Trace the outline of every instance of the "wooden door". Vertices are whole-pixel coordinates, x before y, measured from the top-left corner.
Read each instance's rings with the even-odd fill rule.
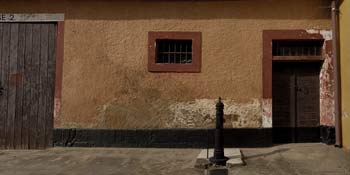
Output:
[[[319,118],[320,120],[319,111],[320,101],[319,92],[319,76],[320,64],[316,62],[312,63],[280,62],[273,63],[273,126],[274,142],[279,143],[302,142],[310,142],[319,141]]]
[[[287,64],[279,64],[275,63],[273,66],[273,122],[274,140],[284,143],[295,142],[295,131],[294,133],[296,115],[295,117],[295,92],[294,88],[295,84],[295,76],[293,67]]]
[[[320,132],[319,128],[320,118],[320,91],[319,93],[320,85],[320,77],[319,79],[320,71],[320,63],[301,63],[297,65],[295,73],[296,77],[295,81],[296,101],[296,136],[297,142],[301,142],[320,141]]]
[[[54,105],[55,62],[56,48],[56,23],[0,23],[0,119],[0,149],[40,149],[52,146],[53,113]]]

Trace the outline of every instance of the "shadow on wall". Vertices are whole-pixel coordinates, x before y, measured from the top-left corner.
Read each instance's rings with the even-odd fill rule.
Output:
[[[290,1],[272,0],[268,1],[254,0],[216,1],[211,1],[205,0],[201,1],[179,0],[175,1],[159,0],[108,1],[104,0],[97,1],[95,0],[79,0],[71,1],[65,0],[47,3],[46,1],[40,1],[36,2],[23,0],[14,2],[0,1],[0,10],[4,13],[14,12],[29,13],[66,13],[66,19],[86,19],[107,20],[124,19],[128,20],[147,19],[263,19],[330,19],[329,0],[296,0]]]

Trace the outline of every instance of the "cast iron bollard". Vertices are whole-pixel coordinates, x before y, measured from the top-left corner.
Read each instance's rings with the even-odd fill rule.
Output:
[[[224,156],[224,147],[223,142],[224,144],[223,129],[223,125],[224,121],[223,117],[224,113],[223,111],[224,109],[224,105],[221,101],[221,97],[219,97],[219,100],[217,104],[216,105],[216,124],[215,135],[215,139],[214,156],[209,158],[210,162],[217,165],[226,165],[226,160],[227,162],[228,158]]]

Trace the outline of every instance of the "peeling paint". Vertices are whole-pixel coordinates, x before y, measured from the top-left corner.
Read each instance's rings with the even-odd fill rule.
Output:
[[[335,122],[334,93],[334,79],[333,75],[334,73],[333,60],[333,56],[331,50],[332,40],[332,31],[330,30],[323,30],[309,29],[311,30],[306,30],[308,33],[313,34],[320,34],[325,39],[325,43],[323,48],[324,52],[324,62],[323,62],[320,74],[320,124],[323,125],[330,126],[334,126]]]
[[[323,37],[326,41],[331,40],[332,40],[332,31],[330,30],[322,30],[310,29],[305,31],[310,34],[319,34],[323,36]]]
[[[262,102],[262,108],[263,112],[262,117],[262,127],[265,128],[272,128],[272,99],[270,98],[268,99],[263,99]]]
[[[334,79],[333,75],[334,69],[332,61],[332,55],[330,54],[326,54],[322,67],[320,74],[320,124],[323,125],[330,126],[334,126],[335,120],[334,96]]]
[[[215,107],[217,100],[215,99],[197,99],[192,101],[176,102],[171,103],[165,108],[160,107],[162,104],[151,103],[148,105],[134,103],[130,105],[121,104],[117,98],[112,101],[99,107],[98,119],[96,122],[95,128],[161,128],[211,128],[215,127],[215,118],[216,111]],[[227,128],[260,128],[262,125],[262,104],[260,99],[253,99],[244,103],[239,103],[232,100],[224,100],[223,102],[225,106],[224,111],[224,115],[225,121],[224,126]],[[269,120],[271,121],[271,116]]]
[[[191,102],[181,102],[173,104],[169,106],[172,116],[171,120],[167,121],[167,127],[171,128],[186,127],[213,127],[215,122],[215,109],[216,99],[198,99]],[[223,102],[225,106],[224,111],[225,127],[232,128],[242,128],[247,127],[256,128],[261,127],[262,122],[261,115],[262,117],[261,102],[259,99],[254,99],[246,103],[237,103],[232,100],[224,100]]]
[[[334,126],[335,122],[335,118],[334,97],[334,79],[333,75],[334,71],[333,62],[333,56],[330,48],[331,44],[332,36],[332,31],[330,30],[323,30],[309,29],[311,30],[306,30],[308,33],[313,34],[320,34],[325,40],[325,44],[323,50],[325,51],[324,54],[324,62],[323,62],[320,74],[320,124],[323,125],[330,126]]]

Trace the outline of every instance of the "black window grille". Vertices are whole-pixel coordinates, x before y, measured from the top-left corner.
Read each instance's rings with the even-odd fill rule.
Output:
[[[192,62],[192,40],[178,40],[162,39],[160,40],[156,40],[157,54],[156,63],[165,64],[191,64]]]
[[[281,40],[283,41],[273,41],[273,56],[322,56],[322,51],[323,41],[321,40],[317,40],[307,41],[309,40],[303,41],[305,40],[297,41],[285,41]]]

